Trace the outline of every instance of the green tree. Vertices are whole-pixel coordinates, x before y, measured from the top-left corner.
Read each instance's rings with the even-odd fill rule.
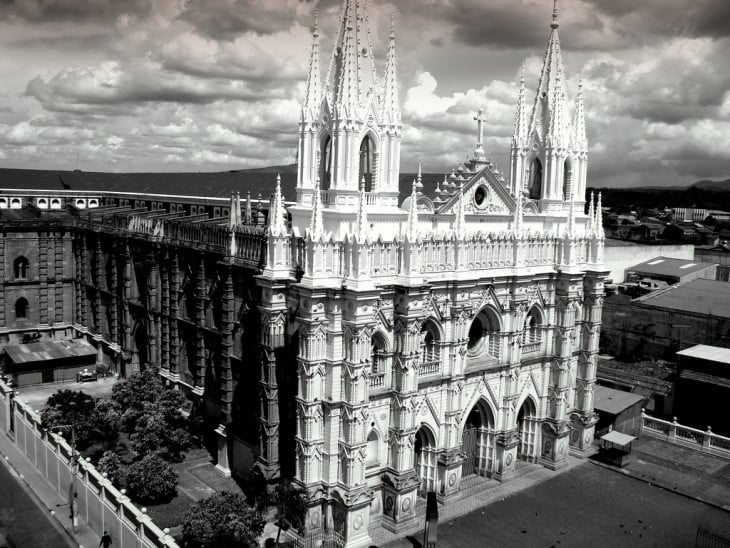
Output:
[[[94,398],[80,391],[64,389],[58,391],[49,397],[45,407],[41,413],[42,426],[48,430],[52,430],[58,427],[68,427],[61,430],[64,437],[70,442],[72,435],[70,426],[73,426],[75,441],[77,448],[83,448],[88,446],[92,432],[91,418],[93,417],[95,406]]]
[[[96,440],[100,440],[104,442],[107,447],[118,439],[120,426],[121,414],[119,406],[115,401],[101,398],[96,400],[93,412],[89,419],[89,423],[91,431],[91,437]]]
[[[99,460],[96,467],[100,473],[105,473],[107,477],[115,486],[119,487],[124,474],[124,467],[118,454],[112,451],[106,451]]]
[[[126,432],[133,431],[136,423],[143,413],[144,404],[155,402],[165,390],[157,369],[148,368],[115,383],[112,389],[112,399],[123,412],[121,419],[121,427]]]
[[[183,457],[183,451],[191,445],[193,439],[190,433],[190,425],[188,419],[182,415],[181,410],[187,400],[180,391],[164,390],[154,402],[145,402],[135,423],[134,428],[129,437],[134,451],[141,455],[155,453],[170,461],[177,462],[181,461]]]
[[[130,498],[138,502],[153,504],[169,500],[175,495],[175,491],[178,480],[178,476],[172,466],[157,455],[149,454],[126,468],[125,481]]]
[[[251,546],[258,546],[258,537],[262,534],[264,527],[264,521],[260,513],[247,505],[245,500],[239,493],[223,492],[214,495],[195,504],[187,512],[183,521],[183,540],[186,547],[191,548],[245,548]]]

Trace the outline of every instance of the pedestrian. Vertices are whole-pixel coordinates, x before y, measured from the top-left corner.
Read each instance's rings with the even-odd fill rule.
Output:
[[[109,535],[107,531],[103,531],[105,532],[101,538],[99,546],[101,548],[108,548],[110,547],[112,543],[112,539],[110,535]]]

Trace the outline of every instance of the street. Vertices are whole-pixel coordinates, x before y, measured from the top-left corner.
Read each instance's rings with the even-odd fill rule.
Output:
[[[21,485],[19,478],[9,472],[5,465],[0,465],[0,532],[6,539],[7,547],[12,548],[38,547],[49,548],[64,548],[73,545],[56,529],[51,521],[53,517],[41,509]],[[66,507],[57,509],[58,512],[69,512]]]

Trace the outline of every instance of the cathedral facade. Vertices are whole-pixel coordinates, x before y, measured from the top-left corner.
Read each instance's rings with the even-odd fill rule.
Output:
[[[445,177],[433,196],[424,196],[419,175],[408,198],[400,202],[398,188],[402,126],[398,85],[396,35],[392,28],[383,77],[376,72],[365,1],[344,0],[334,50],[323,72],[316,25],[300,122],[296,202],[286,205],[278,180],[270,202],[261,208],[235,197],[223,204],[210,199],[72,192],[4,193],[0,198],[4,281],[0,303],[0,344],[15,344],[31,330],[47,338],[86,336],[98,347],[99,361],[121,374],[156,365],[169,384],[187,392],[214,432],[218,443],[218,467],[225,473],[251,467],[265,480],[292,479],[305,493],[307,531],[338,530],[349,546],[367,546],[375,523],[395,531],[416,519],[418,498],[433,490],[441,501],[453,500],[478,476],[509,481],[521,461],[558,470],[572,454],[583,458],[592,452],[594,424],[593,397],[605,275],[600,200],[585,207],[587,148],[582,91],[569,103],[555,11],[534,104],[528,105],[524,79],[520,88],[507,178],[489,160],[483,146],[484,117],[478,115],[478,139],[471,158]]]

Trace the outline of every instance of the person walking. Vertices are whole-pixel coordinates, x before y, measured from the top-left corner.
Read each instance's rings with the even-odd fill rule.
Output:
[[[112,543],[112,539],[110,535],[109,535],[107,531],[104,531],[104,533],[100,541],[99,548],[108,548],[110,547]]]

